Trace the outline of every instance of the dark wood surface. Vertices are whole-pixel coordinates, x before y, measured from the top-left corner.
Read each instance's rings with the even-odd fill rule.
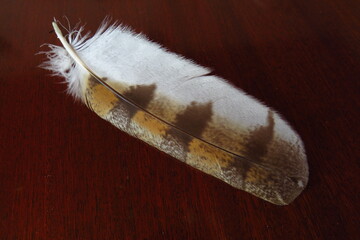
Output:
[[[0,17],[0,239],[50,239],[276,239],[360,239],[359,192],[359,105],[360,51],[360,0],[292,0],[225,0],[149,0],[93,1],[1,0]],[[66,87],[60,79],[37,67],[45,57],[35,53],[47,48],[39,48],[42,43],[60,44],[51,30],[51,22],[54,16],[62,21],[65,14],[73,24],[81,19],[88,29],[94,31],[105,16],[109,15],[172,50],[213,69],[216,73],[279,111],[296,129],[305,143],[310,169],[310,180],[307,188],[291,205],[283,207],[276,206],[233,188],[174,159],[119,131],[64,93]]]

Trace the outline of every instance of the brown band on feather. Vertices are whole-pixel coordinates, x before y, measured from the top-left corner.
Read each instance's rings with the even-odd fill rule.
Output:
[[[213,114],[212,107],[212,103],[210,102],[203,104],[195,102],[192,102],[191,105],[187,106],[185,110],[181,113],[177,114],[174,125],[195,137],[201,137],[202,133],[205,129],[207,125],[211,120]],[[167,134],[179,139],[187,149],[189,143],[192,139],[192,136],[185,135],[177,136],[171,128],[167,133]]]
[[[267,126],[261,126],[253,130],[248,133],[246,139],[245,137],[244,151],[243,151],[246,158],[251,162],[238,160],[233,162],[229,167],[235,167],[243,178],[244,180],[249,177],[248,175],[252,168],[252,162],[257,163],[261,163],[266,155],[268,151],[268,146],[273,139],[274,135],[274,130],[275,122],[273,116],[273,112],[269,109],[267,119]]]
[[[269,110],[268,113],[267,121],[267,125],[266,126],[262,126],[250,132],[248,141],[246,145],[245,151],[245,155],[250,159],[253,161],[257,162],[261,162],[262,158],[267,154],[268,148],[268,144],[272,141],[274,134],[274,130],[275,122],[273,116],[273,112]]]
[[[139,106],[145,109],[146,109],[148,105],[152,100],[154,97],[156,87],[155,83],[150,85],[141,85],[131,86],[128,90],[123,93],[123,96],[127,98]],[[132,109],[129,109],[130,116],[128,117],[132,118],[135,115],[137,110],[134,108],[130,108]]]

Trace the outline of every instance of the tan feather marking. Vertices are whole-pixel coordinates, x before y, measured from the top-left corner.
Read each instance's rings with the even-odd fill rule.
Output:
[[[200,169],[210,174],[217,176],[221,175],[222,171],[222,168],[225,168],[229,166],[229,163],[233,161],[233,156],[228,153],[220,149],[210,145],[203,142],[198,139],[192,139],[188,147],[188,157],[186,161],[189,165],[195,166]]]
[[[262,182],[267,182],[268,184],[272,184],[268,181],[265,180],[267,180],[269,176],[269,172],[266,170],[262,168],[255,167],[250,167],[246,173],[246,181],[251,183]]]
[[[110,91],[104,86],[98,83],[96,79],[95,79],[91,76],[88,80],[87,82],[88,86],[84,94],[86,102],[87,105],[96,113],[101,117],[104,118],[108,113],[111,110],[117,105],[118,101],[118,99],[116,95]]]
[[[143,111],[137,111],[135,115],[133,116],[132,120],[136,122],[140,125],[145,128],[153,134],[155,135],[164,136],[166,132],[170,128],[169,125],[166,124],[151,116]]]

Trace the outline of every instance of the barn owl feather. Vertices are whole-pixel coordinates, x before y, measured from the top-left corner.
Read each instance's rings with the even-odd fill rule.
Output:
[[[276,111],[266,106],[218,76],[212,75],[210,70],[164,48],[158,44],[147,39],[144,35],[135,33],[128,28],[117,24],[110,25],[105,21],[91,38],[89,34],[82,36],[83,27],[69,31],[65,39],[55,20],[52,25],[63,46],[48,45],[50,49],[45,53],[48,59],[41,66],[56,75],[64,77],[68,85],[68,93],[82,101],[99,116],[130,135],[138,138],[177,159],[219,179],[235,187],[275,204],[286,205],[293,201],[304,189],[308,180],[308,167],[304,147],[300,137]]]

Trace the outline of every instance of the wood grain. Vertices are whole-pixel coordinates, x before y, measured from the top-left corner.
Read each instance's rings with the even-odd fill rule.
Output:
[[[316,0],[312,1],[256,0],[252,1],[238,0],[194,0],[190,1],[156,0],[87,1],[3,0],[1,4],[0,21],[0,239],[206,239],[356,239],[360,236],[359,223],[359,156],[360,1],[356,0]],[[290,206],[278,207],[231,187],[176,160],[119,131],[64,93],[66,87],[59,78],[51,77],[49,73],[37,67],[45,57],[35,54],[47,47],[39,48],[42,43],[60,44],[50,29],[53,16],[61,20],[65,14],[73,24],[81,19],[88,29],[94,31],[105,16],[109,15],[140,32],[171,50],[212,68],[214,72],[281,112],[300,134],[305,143],[310,167],[309,186]]]

